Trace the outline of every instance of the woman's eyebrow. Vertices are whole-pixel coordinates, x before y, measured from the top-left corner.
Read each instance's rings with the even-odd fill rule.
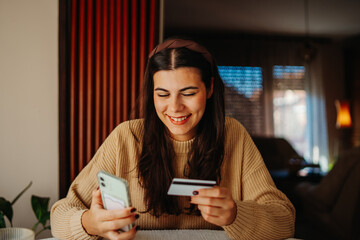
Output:
[[[191,89],[189,90],[194,89],[195,89],[195,90],[199,88],[194,86],[190,86],[185,88],[180,89],[180,93],[181,92]]]
[[[154,91],[161,91],[170,92],[168,90],[158,87],[159,88],[155,88]]]
[[[195,89],[195,90],[199,88],[194,86],[188,86],[190,87],[186,87],[179,90],[179,92],[182,92],[188,90]],[[168,92],[170,91],[160,87],[158,87],[153,90],[155,91],[163,91]]]

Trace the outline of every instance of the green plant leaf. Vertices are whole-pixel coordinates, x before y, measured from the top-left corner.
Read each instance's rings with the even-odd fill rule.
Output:
[[[32,181],[30,181],[30,183],[17,195],[11,203],[12,206],[25,192],[26,191],[31,187],[32,183]]]
[[[4,198],[2,197],[0,197],[0,213],[2,213],[2,215],[6,216],[10,222],[12,226],[13,210],[11,203]]]
[[[1,211],[0,213],[0,228],[6,228],[6,225],[3,213]]]
[[[40,220],[42,221],[40,221],[44,228],[45,228],[47,220],[50,220],[50,211],[48,211],[42,216],[44,217]]]
[[[50,219],[50,213],[48,210],[49,198],[44,198],[33,195],[32,194],[31,200],[32,208],[34,212],[36,217],[41,224],[45,227],[46,221]]]

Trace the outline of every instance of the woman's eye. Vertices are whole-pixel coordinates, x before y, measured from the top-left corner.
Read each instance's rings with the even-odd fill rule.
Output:
[[[170,95],[168,94],[157,94],[159,98],[160,97],[166,97]]]
[[[183,96],[192,96],[196,94],[197,93],[183,93]]]

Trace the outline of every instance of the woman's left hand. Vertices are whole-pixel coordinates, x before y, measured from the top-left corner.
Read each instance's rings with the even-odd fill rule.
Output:
[[[200,211],[205,221],[206,221],[219,226],[225,226],[230,224],[234,221],[236,216],[237,208],[236,204],[233,199],[231,193],[227,188],[217,187],[212,187],[214,188],[202,189],[195,191],[199,194],[191,197],[191,204],[197,204]]]

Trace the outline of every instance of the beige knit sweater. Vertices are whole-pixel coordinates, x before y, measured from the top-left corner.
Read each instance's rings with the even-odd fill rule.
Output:
[[[294,208],[285,195],[276,188],[258,151],[249,135],[241,124],[232,118],[226,118],[225,129],[225,154],[222,169],[222,180],[220,185],[231,190],[233,198],[237,205],[237,215],[235,221],[230,225],[222,227],[231,239],[283,239],[292,236],[294,232],[295,212]],[[133,206],[140,212],[146,209],[143,199],[144,191],[139,185],[137,177],[136,162],[140,155],[143,126],[143,120],[133,120],[122,123],[112,132],[99,149],[93,158],[72,183],[66,198],[60,200],[53,205],[51,211],[51,223],[52,233],[56,238],[65,239],[86,239],[95,238],[88,235],[83,228],[81,222],[81,217],[84,211],[90,207],[92,192],[98,186],[96,175],[101,169],[126,179],[129,183],[130,193]],[[190,216],[183,213],[179,216],[163,215],[157,218],[147,213],[141,214],[136,223],[143,229],[222,229],[207,222],[200,216]],[[187,153],[193,140],[183,142],[173,141],[174,149],[176,154],[175,165],[175,177],[183,177],[183,170],[187,161]],[[180,197],[182,206],[189,207],[189,202],[186,197]],[[136,140],[135,135],[140,142]]]

